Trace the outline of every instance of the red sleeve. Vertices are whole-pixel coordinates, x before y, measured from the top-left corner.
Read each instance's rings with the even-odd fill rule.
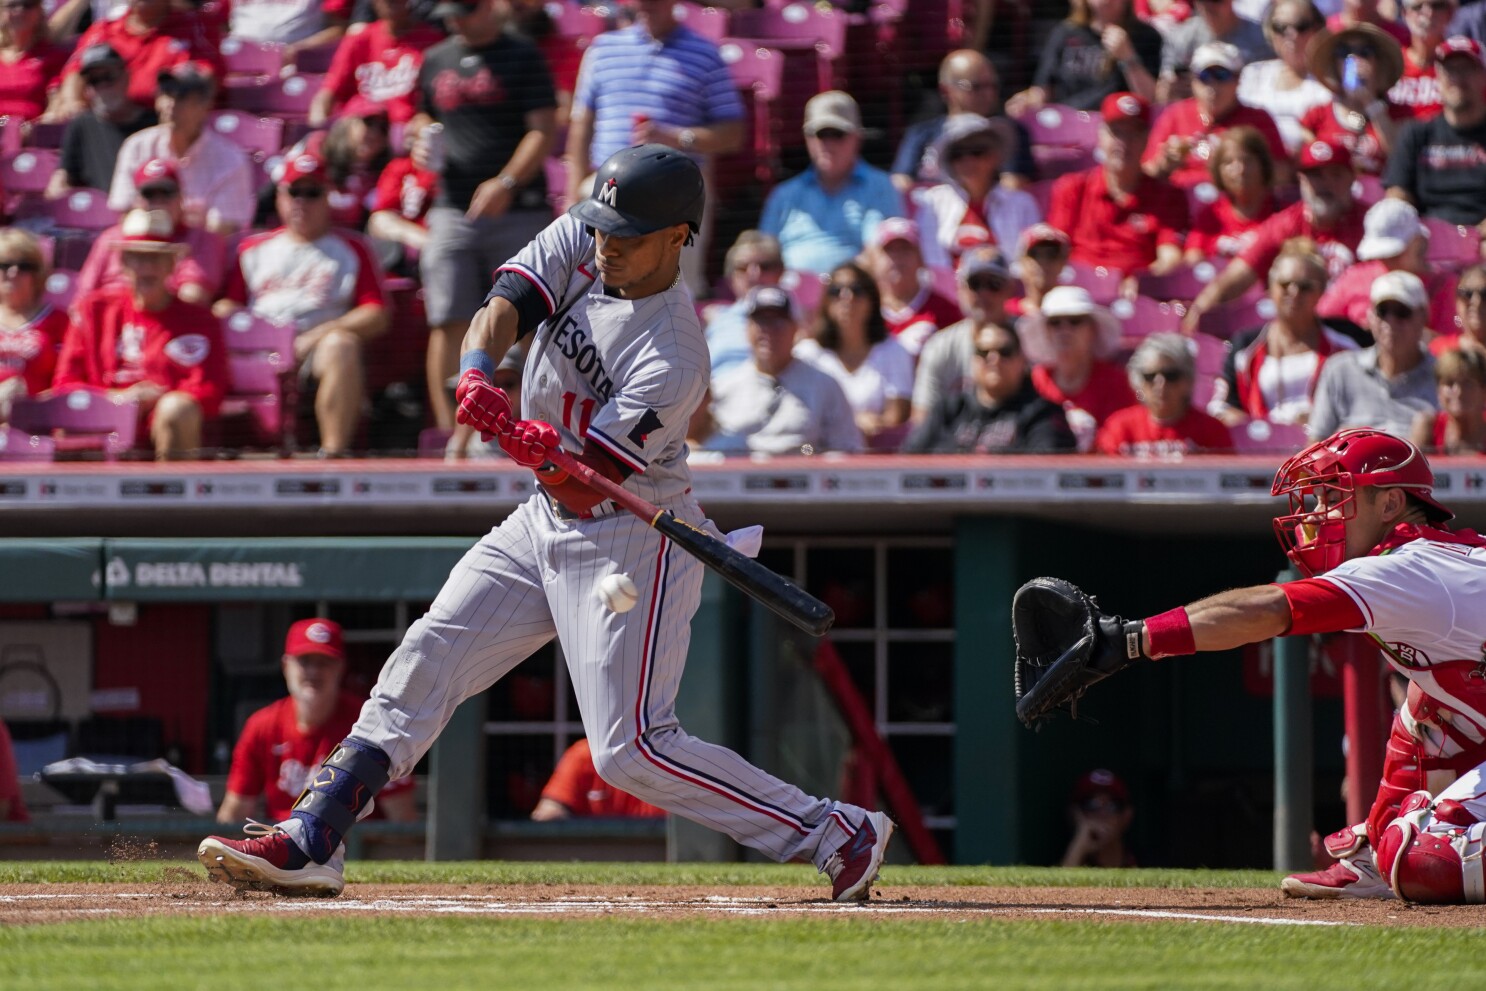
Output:
[[[389,210],[400,213],[402,181],[412,168],[411,159],[405,157],[390,160],[379,178],[373,197],[371,212]]]
[[[228,385],[228,374],[225,347],[221,338],[220,323],[207,308],[188,304],[180,304],[195,312],[191,332],[201,334],[209,340],[210,347],[205,358],[186,375],[179,386],[181,390],[193,396],[201,407],[204,416],[208,418],[216,417]]]
[[[1333,113],[1332,104],[1328,102],[1311,107],[1304,112],[1299,119],[1299,125],[1314,137],[1319,137],[1321,130],[1324,126],[1325,116]]]
[[[586,813],[588,809],[587,791],[595,773],[588,744],[586,739],[574,743],[561,757],[549,780],[542,790],[541,797],[558,802],[577,815]]]
[[[1129,408],[1112,413],[1097,430],[1095,444],[1095,451],[1100,454],[1121,455],[1121,445],[1129,439],[1126,424],[1130,422]],[[1144,408],[1139,406],[1139,412],[1144,412]]]
[[[388,303],[384,288],[382,275],[378,262],[360,238],[346,238],[358,258],[358,271],[351,304],[352,308],[370,304],[386,307]]]
[[[1246,263],[1262,283],[1279,252],[1280,247],[1290,234],[1290,215],[1286,212],[1281,212],[1264,221],[1257,229],[1253,241],[1238,254],[1238,259]]]
[[[337,47],[328,71],[323,79],[321,90],[332,91],[338,104],[349,100],[356,92],[354,69],[366,60],[364,37],[368,32],[364,31],[345,36]]]
[[[1174,244],[1180,245],[1190,224],[1189,219],[1187,198],[1183,195],[1166,195],[1159,198],[1155,212],[1156,217],[1160,223],[1157,240],[1157,245]]]
[[[95,21],[81,36],[71,54],[67,59],[62,70],[64,77],[79,71],[82,54],[92,45],[105,40],[102,36],[107,24],[105,21]]]
[[[1303,579],[1278,585],[1290,604],[1291,625],[1286,635],[1307,635],[1315,633],[1328,633],[1359,629],[1366,626],[1362,612],[1353,599],[1334,583],[1320,579]]]
[[[1220,420],[1194,407],[1195,420],[1192,438],[1201,450],[1209,452],[1231,452],[1233,448],[1232,433]]]
[[[1173,123],[1176,113],[1177,105],[1170,105],[1156,119],[1148,138],[1146,147],[1141,159],[1143,165],[1148,164],[1161,156],[1163,147],[1173,131]]]
[[[1206,256],[1210,257],[1216,253],[1217,240],[1222,234],[1221,225],[1214,205],[1208,204],[1202,207],[1193,219],[1191,228],[1187,235],[1185,246],[1188,250],[1195,249],[1200,251]]]
[[[53,389],[66,389],[100,384],[96,362],[96,339],[97,329],[107,304],[107,297],[100,294],[91,294],[77,305],[77,319],[69,324],[63,342],[52,384]]]
[[[182,259],[182,267],[190,274],[181,278],[181,282],[192,282],[201,286],[206,292],[209,298],[215,298],[222,284],[224,263],[225,246],[220,235],[207,231],[202,231],[197,234],[201,242],[196,244],[188,257]]]
[[[349,21],[353,5],[352,0],[322,0],[321,7],[326,16]]]
[[[1060,177],[1054,184],[1049,203],[1047,221],[1050,225],[1072,236],[1075,229],[1080,207],[1081,194],[1086,177],[1085,173],[1079,172]]]
[[[268,778],[266,758],[274,741],[268,738],[269,723],[266,710],[260,710],[249,717],[236,744],[226,784],[227,791],[250,798],[259,796],[264,792]]]

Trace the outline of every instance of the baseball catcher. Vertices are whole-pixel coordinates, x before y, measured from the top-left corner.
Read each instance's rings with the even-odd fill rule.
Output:
[[[1034,728],[1061,708],[1072,708],[1090,686],[1136,661],[1231,649],[1276,637],[1355,631],[1372,636],[1390,663],[1410,681],[1407,702],[1394,718],[1381,783],[1367,820],[1335,832],[1324,841],[1336,863],[1322,871],[1291,875],[1281,883],[1286,896],[1306,898],[1397,898],[1434,903],[1486,903],[1486,677],[1486,539],[1470,530],[1448,530],[1453,513],[1433,497],[1434,476],[1423,454],[1412,443],[1377,430],[1348,428],[1301,451],[1279,468],[1271,494],[1288,497],[1289,509],[1274,520],[1277,538],[1304,579],[1226,591],[1134,623],[1104,614],[1093,600],[1068,582],[1040,577],[1021,587],[1013,601],[1018,717]]]

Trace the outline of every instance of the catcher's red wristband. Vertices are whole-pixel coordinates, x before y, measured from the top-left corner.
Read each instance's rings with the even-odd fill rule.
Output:
[[[1194,636],[1185,607],[1179,607],[1148,618],[1144,622],[1146,634],[1150,644],[1149,656],[1153,659],[1196,653]]]

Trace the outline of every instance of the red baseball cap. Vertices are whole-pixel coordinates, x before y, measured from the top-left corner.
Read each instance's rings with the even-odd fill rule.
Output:
[[[328,175],[324,161],[320,156],[309,152],[303,152],[285,161],[279,184],[286,187],[302,179],[312,179],[322,184],[328,184]]]
[[[1125,805],[1129,805],[1129,794],[1127,786],[1113,771],[1099,767],[1084,774],[1074,785],[1070,799],[1071,803],[1078,804],[1097,795],[1104,794]]]
[[[1100,112],[1103,120],[1107,123],[1117,123],[1123,121],[1137,120],[1144,124],[1150,124],[1151,110],[1149,103],[1132,93],[1126,92],[1117,92],[1106,97],[1101,104]]]
[[[148,187],[169,185],[179,189],[180,183],[178,168],[173,162],[164,159],[156,158],[145,162],[135,172],[133,178],[136,189],[142,191]]]
[[[1465,36],[1454,36],[1446,39],[1438,45],[1434,51],[1434,58],[1436,62],[1442,62],[1451,56],[1460,55],[1470,56],[1478,62],[1482,62],[1483,56],[1483,50],[1480,44],[1473,39]]]
[[[1334,165],[1341,165],[1350,168],[1354,167],[1351,152],[1342,144],[1334,140],[1316,140],[1307,144],[1302,148],[1297,157],[1298,168],[1302,171],[1322,168]]]
[[[291,626],[285,640],[285,653],[292,656],[311,654],[325,655],[338,660],[345,659],[342,627],[334,621],[320,618],[312,618],[299,621]]]

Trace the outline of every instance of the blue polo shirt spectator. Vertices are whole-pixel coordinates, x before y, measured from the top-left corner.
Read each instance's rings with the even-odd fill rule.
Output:
[[[778,238],[787,269],[824,274],[859,254],[883,218],[903,215],[904,203],[887,172],[868,165],[860,159],[861,121],[857,102],[843,91],[829,91],[814,96],[806,105],[804,130],[811,168],[775,187],[764,204],[759,229]]]

